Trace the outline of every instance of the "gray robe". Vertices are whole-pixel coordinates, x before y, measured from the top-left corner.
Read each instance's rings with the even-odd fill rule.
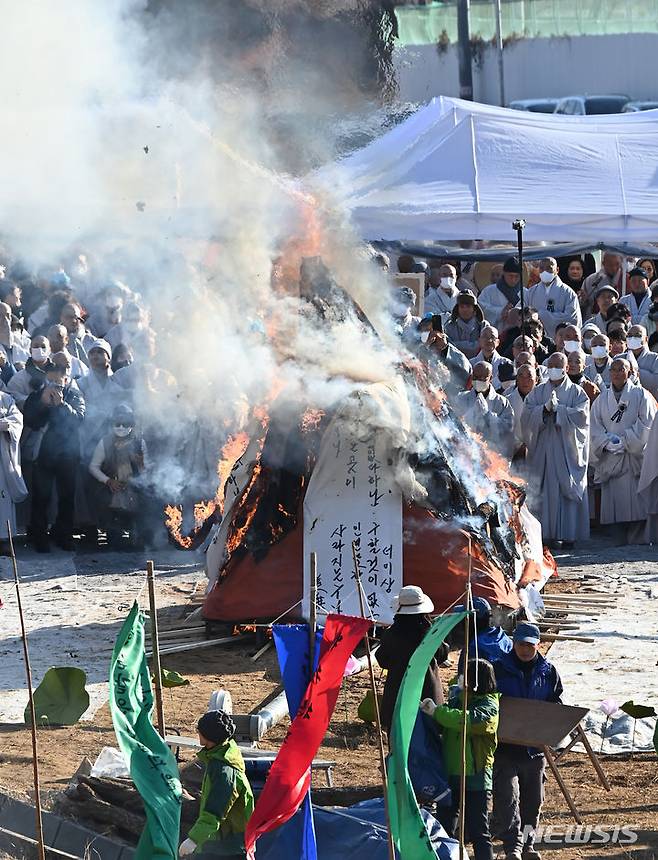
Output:
[[[449,295],[441,288],[430,287],[425,294],[424,301],[424,312],[441,315],[450,314],[454,308],[459,290],[455,286]]]
[[[471,350],[477,347],[482,325],[475,315],[471,320],[465,321],[458,317],[453,320],[448,321],[444,326],[444,332],[449,341],[460,351]]]
[[[587,355],[584,374],[586,378],[602,387],[601,382],[605,385],[610,385],[610,369],[612,361],[609,355],[601,366],[597,365],[592,355]]]
[[[508,400],[512,408],[514,415],[514,443],[515,451],[525,444],[525,440],[523,434],[523,425],[522,418],[525,400],[515,386],[504,395]]]
[[[647,510],[647,523],[645,539],[649,542],[658,543],[658,422],[654,419],[649,433],[642,464],[638,485],[638,492]]]
[[[513,368],[513,362],[502,356],[495,350],[491,358],[487,359],[481,350],[475,357],[470,359],[470,363],[473,368],[479,362],[485,361],[491,364],[493,373],[492,384],[496,391],[500,390],[501,385],[499,377],[499,370],[502,365],[507,365],[511,368]]]
[[[528,485],[530,507],[541,522],[544,540],[572,541],[589,538],[589,505],[586,491],[589,454],[589,400],[583,389],[566,378],[556,388],[549,381],[536,386],[525,400],[522,421],[522,430],[528,451],[528,466],[538,492],[535,498],[530,498],[533,487]],[[544,408],[549,401],[553,390],[557,393],[558,405],[555,413],[546,413]]]
[[[0,419],[4,419],[7,423],[6,429],[0,430],[0,539],[8,539],[7,520],[11,523],[12,533],[16,535],[16,504],[27,498],[28,492],[22,476],[20,461],[20,441],[23,424],[23,416],[11,396],[5,393],[0,393]]]
[[[658,398],[658,354],[652,352],[645,348],[639,355],[635,355],[635,360],[638,366],[641,385],[655,397]]]
[[[644,520],[647,515],[646,502],[637,492],[644,452],[657,408],[653,397],[639,386],[627,383],[622,390],[618,402],[611,386],[603,390],[592,406],[590,431],[591,445],[591,458],[594,465],[594,480],[601,488],[601,523],[623,523]],[[623,452],[617,453],[606,449],[612,435],[618,437],[623,441]]]
[[[620,297],[619,302],[627,307],[631,314],[631,319],[632,325],[636,325],[641,324],[642,320],[648,313],[652,303],[651,294],[649,290],[642,300],[638,307],[634,294],[630,292]]]
[[[510,403],[506,398],[496,393],[491,385],[485,399],[474,390],[463,392],[458,395],[456,407],[466,422],[474,431],[482,436],[484,440],[509,459],[513,453],[514,429],[514,413]]]
[[[528,289],[524,289],[524,298],[526,306],[536,308],[547,335],[553,339],[556,327],[561,321],[579,327],[583,324],[580,307],[576,293],[556,276],[548,287],[541,282]]]

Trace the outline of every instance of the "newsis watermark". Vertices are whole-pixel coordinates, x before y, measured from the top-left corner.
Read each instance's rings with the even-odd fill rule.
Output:
[[[638,841],[638,835],[635,829],[630,826],[591,825],[571,825],[566,827],[540,824],[534,830],[529,825],[525,827],[523,833],[524,843],[529,840],[546,845],[611,845],[615,844],[620,846],[633,845]]]

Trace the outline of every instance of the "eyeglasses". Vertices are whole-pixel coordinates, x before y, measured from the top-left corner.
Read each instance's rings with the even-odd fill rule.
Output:
[[[132,429],[134,426],[134,424],[118,422],[115,422],[115,426],[118,428],[128,429]]]

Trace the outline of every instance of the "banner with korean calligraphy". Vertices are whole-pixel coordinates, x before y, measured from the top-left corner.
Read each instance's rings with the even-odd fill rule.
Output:
[[[391,623],[393,616],[392,601],[402,586],[402,497],[392,475],[390,436],[367,428],[365,434],[357,433],[358,424],[344,420],[339,415],[326,430],[304,501],[304,614],[309,617],[309,559],[312,552],[317,553],[317,608],[319,618],[325,613],[361,615],[353,565],[352,542],[357,544],[362,582],[370,609],[375,620]]]

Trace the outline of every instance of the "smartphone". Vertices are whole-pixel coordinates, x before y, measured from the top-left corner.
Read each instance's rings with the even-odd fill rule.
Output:
[[[442,324],[442,320],[441,316],[437,314],[432,314],[432,330],[435,332],[443,332]]]

